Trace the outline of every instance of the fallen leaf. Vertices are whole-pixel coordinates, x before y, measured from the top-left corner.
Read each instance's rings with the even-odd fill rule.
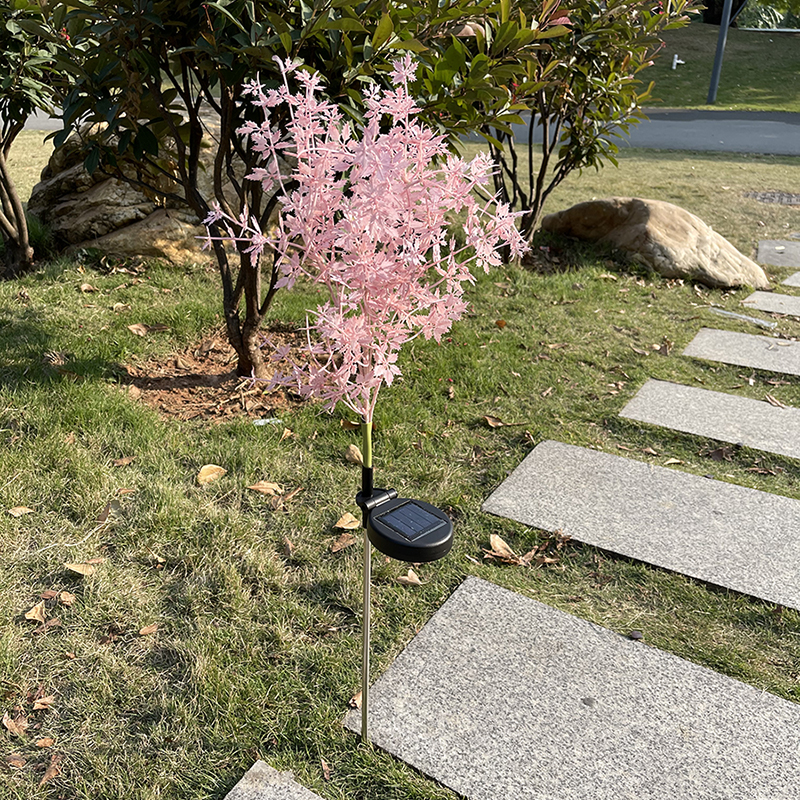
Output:
[[[499,536],[495,534],[490,534],[490,543],[491,553],[498,557],[512,561],[517,561],[518,557],[506,542]]]
[[[36,711],[41,711],[43,710],[48,711],[52,710],[52,707],[55,703],[55,697],[51,695],[51,696],[42,697],[34,701],[33,710]]]
[[[329,764],[323,759],[321,759],[321,765],[323,773],[324,780],[329,781],[331,780],[331,768]]]
[[[490,428],[497,428],[505,426],[506,424],[505,422],[498,418],[490,415],[486,415],[482,417]]]
[[[268,496],[278,496],[283,493],[283,489],[276,483],[265,481],[260,481],[255,484],[249,486],[246,488]]]
[[[11,768],[22,769],[27,764],[27,760],[21,754],[11,753],[3,757],[4,762]]]
[[[143,337],[147,335],[148,331],[148,326],[141,323],[137,323],[132,325],[127,326],[128,330],[129,330],[136,335]]]
[[[44,600],[50,600],[54,599],[59,595],[58,591],[50,589],[45,591],[41,593],[40,598]]]
[[[732,447],[723,446],[712,450],[707,451],[707,455],[716,461],[720,462],[725,460],[730,461],[731,459]]]
[[[666,465],[679,464],[683,464],[684,462],[678,459],[674,458],[669,458],[663,463]]]
[[[34,509],[24,506],[18,506],[8,509],[8,513],[13,517],[18,518],[22,516],[27,514],[34,513]]]
[[[772,405],[776,407],[783,408],[787,408],[788,406],[770,394],[768,392],[765,396],[765,400]]]
[[[93,565],[105,562],[107,560],[103,557],[94,557],[96,558],[87,559],[86,563],[90,565]]]
[[[399,583],[405,586],[421,586],[422,583],[417,575],[412,568],[410,568],[405,576],[400,576],[395,580]]]
[[[539,395],[543,398],[544,398],[548,397],[552,392],[554,388],[554,387],[550,386]]]
[[[201,468],[197,476],[197,482],[201,485],[207,485],[217,480],[228,472],[227,470],[220,466],[212,464],[207,464]]]
[[[331,553],[336,553],[352,545],[357,541],[356,537],[348,533],[344,533],[331,543],[330,550]]]
[[[1,721],[3,725],[8,731],[12,735],[20,737],[24,737],[28,727],[28,723],[26,718],[24,715],[20,714],[13,718],[6,711]]]
[[[111,525],[120,520],[122,511],[122,507],[119,501],[115,499],[112,499],[106,504],[96,520],[96,524],[100,526],[108,524]]]
[[[48,748],[54,745],[55,742],[53,738],[46,737],[39,740],[35,743],[36,747],[43,748]]]
[[[88,283],[84,283],[80,285],[80,291],[83,293],[92,293],[100,291],[95,287]]]
[[[501,319],[496,321],[495,320],[495,325],[501,330],[505,328],[507,324],[505,320]]]
[[[293,436],[293,431],[287,428],[284,428],[281,436],[280,441],[284,441],[284,440]]]
[[[70,571],[85,577],[95,574],[97,568],[93,565],[88,563],[65,563],[64,567]]]
[[[343,429],[348,430],[356,430],[360,428],[360,423],[353,422],[349,420],[343,419],[340,421],[340,425]]]
[[[40,787],[54,778],[59,776],[61,772],[60,766],[61,756],[60,754],[54,753],[51,758],[50,763],[45,772],[39,784]]]
[[[453,386],[449,386],[447,391],[447,395],[448,399],[452,400],[455,399],[455,390]]]
[[[112,310],[115,313],[119,313],[126,312],[131,310],[131,305],[120,302],[118,302],[113,305]]]
[[[348,706],[351,708],[360,709],[362,702],[362,692],[363,691],[359,690],[352,696],[348,702]]]
[[[618,280],[617,276],[607,273],[601,273],[598,277],[598,278],[616,281]]]
[[[284,536],[283,539],[284,551],[284,555],[288,558],[292,558],[294,554],[295,550],[295,546],[288,537]]]
[[[649,355],[648,351],[643,350],[632,345],[631,344],[631,349],[636,353],[643,356],[647,356]]]
[[[117,467],[126,466],[132,463],[136,458],[136,456],[129,456],[127,457],[120,458],[112,461],[112,466]]]
[[[654,449],[650,447],[645,447],[647,448],[642,448],[641,452],[647,454],[655,456],[659,455]]]
[[[349,512],[345,512],[334,525],[335,528],[346,530],[351,530],[359,528],[362,522]]]
[[[354,444],[350,444],[345,452],[345,460],[350,463],[361,465],[363,466],[363,457],[359,448]]]
[[[147,636],[155,633],[158,629],[158,623],[153,623],[146,626],[139,630],[139,636]]]
[[[46,619],[45,610],[45,601],[43,599],[28,611],[24,615],[26,619],[44,624]]]
[[[282,503],[287,503],[295,497],[299,493],[303,490],[303,487],[297,487],[281,498]]]

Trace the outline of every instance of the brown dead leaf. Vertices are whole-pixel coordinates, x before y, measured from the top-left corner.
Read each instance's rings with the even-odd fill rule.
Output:
[[[284,536],[283,539],[284,553],[285,557],[290,559],[294,556],[295,550],[295,546],[288,537]]]
[[[58,595],[58,591],[50,589],[41,593],[40,598],[44,600],[51,600],[55,599]]]
[[[35,513],[33,509],[26,506],[17,506],[12,508],[8,509],[8,513],[14,518],[18,518],[26,514]]]
[[[648,356],[649,352],[631,345],[631,349],[636,353],[643,356]]]
[[[61,773],[60,764],[62,756],[58,753],[54,753],[51,758],[50,762],[39,784],[41,786],[47,783],[54,778],[59,776]]]
[[[642,448],[641,452],[645,454],[656,456],[660,455],[651,447],[645,447],[647,448]]]
[[[207,485],[217,480],[227,473],[227,470],[218,465],[212,464],[205,464],[200,470],[197,476],[197,482],[201,485]]]
[[[399,583],[405,586],[421,586],[422,582],[412,568],[409,568],[407,574],[404,576],[400,576],[395,580]]]
[[[359,448],[354,444],[350,444],[345,452],[344,457],[347,462],[363,466],[363,457]]]
[[[331,553],[336,553],[352,545],[357,541],[356,537],[349,533],[344,533],[331,543],[330,550]]]
[[[353,530],[359,528],[362,522],[349,512],[345,512],[334,525],[334,528],[345,530]]]
[[[144,337],[150,333],[157,332],[163,332],[169,330],[168,326],[163,324],[147,325],[141,323],[137,323],[132,325],[127,326],[128,330],[129,330],[136,335]]]
[[[323,775],[324,781],[331,781],[331,768],[329,764],[323,759],[321,759],[321,764]]]
[[[136,458],[136,456],[129,456],[127,457],[120,458],[112,461],[112,466],[117,467],[126,466],[132,463]]]
[[[58,595],[58,602],[65,606],[70,607],[75,603],[76,599],[76,595],[67,591],[61,591]]]
[[[23,769],[27,763],[27,761],[23,755],[16,753],[11,753],[3,757],[4,763],[8,766],[15,769]]]
[[[503,539],[499,536],[495,534],[490,534],[490,550],[484,550],[484,559],[495,560],[502,562],[515,565],[520,564],[520,559]]]
[[[152,623],[139,630],[139,636],[146,636],[154,634],[159,628],[158,623]]]
[[[40,697],[34,701],[33,710],[36,711],[50,711],[55,703],[55,697],[51,695],[50,696]]]
[[[489,415],[484,415],[483,418],[489,427],[493,429],[503,427],[507,424],[499,418]]]
[[[94,293],[99,291],[97,288],[88,283],[84,283],[80,285],[80,293]]]
[[[46,619],[45,602],[46,601],[42,600],[34,606],[24,614],[26,619],[44,624]]]
[[[291,491],[281,498],[282,504],[286,504],[290,501],[303,490],[303,487],[297,487]]]
[[[43,748],[48,748],[53,746],[55,742],[53,738],[46,737],[39,740],[35,742],[36,747]]]
[[[3,726],[8,730],[11,735],[24,738],[26,732],[28,727],[28,722],[25,716],[20,713],[12,718],[8,712],[5,712],[2,719]]]
[[[348,702],[348,707],[357,709],[361,709],[362,699],[362,692],[363,691],[359,690],[352,696]]]
[[[349,421],[351,420],[342,419],[340,421],[340,425],[343,429],[348,430],[356,430],[360,428],[360,423]]]
[[[505,320],[501,319],[496,321],[495,320],[495,325],[501,330],[505,328],[507,324]]]
[[[668,458],[664,463],[665,465],[682,464],[685,462],[675,458]]]
[[[541,397],[544,398],[548,397],[553,391],[554,387],[550,386],[542,392],[540,394]]]
[[[765,400],[772,405],[779,408],[787,408],[788,406],[770,394],[768,392],[765,396]]]
[[[276,483],[265,481],[260,481],[255,484],[248,486],[247,488],[253,491],[269,496],[278,496],[283,493],[283,489]]]
[[[294,435],[293,431],[287,428],[284,428],[281,436],[279,441],[283,441],[293,436]]]
[[[112,500],[108,501],[98,516],[96,523],[98,526],[107,525],[105,524],[112,525],[120,519],[122,512],[122,507],[119,501],[113,498]]]
[[[65,563],[64,567],[68,570],[85,577],[93,575],[96,571],[96,566],[87,562],[82,563]]]
[[[728,446],[724,446],[707,451],[706,455],[707,455],[713,460],[718,462],[725,461],[730,461],[733,448]]]

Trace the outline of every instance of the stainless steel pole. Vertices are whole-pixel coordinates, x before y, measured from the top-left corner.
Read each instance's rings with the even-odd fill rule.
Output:
[[[726,42],[731,19],[732,0],[725,0],[724,3],[715,57],[707,100],[707,104],[713,104],[716,100]]]
[[[363,627],[361,709],[361,736],[362,742],[368,742],[368,707],[370,660],[370,607],[371,585],[371,545],[365,528],[364,530],[364,554],[363,577],[363,610],[362,623]]]

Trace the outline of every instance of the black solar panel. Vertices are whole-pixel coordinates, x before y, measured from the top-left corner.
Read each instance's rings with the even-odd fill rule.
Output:
[[[378,520],[394,530],[409,541],[413,541],[450,523],[432,514],[413,501],[408,501],[376,517]]]

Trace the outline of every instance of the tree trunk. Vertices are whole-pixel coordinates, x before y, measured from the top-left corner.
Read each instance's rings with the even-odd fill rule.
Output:
[[[23,245],[13,240],[6,240],[4,244],[4,251],[0,265],[0,278],[7,279],[13,278],[20,274],[33,268],[34,264],[34,253],[33,249],[27,242],[27,236],[25,236]]]

